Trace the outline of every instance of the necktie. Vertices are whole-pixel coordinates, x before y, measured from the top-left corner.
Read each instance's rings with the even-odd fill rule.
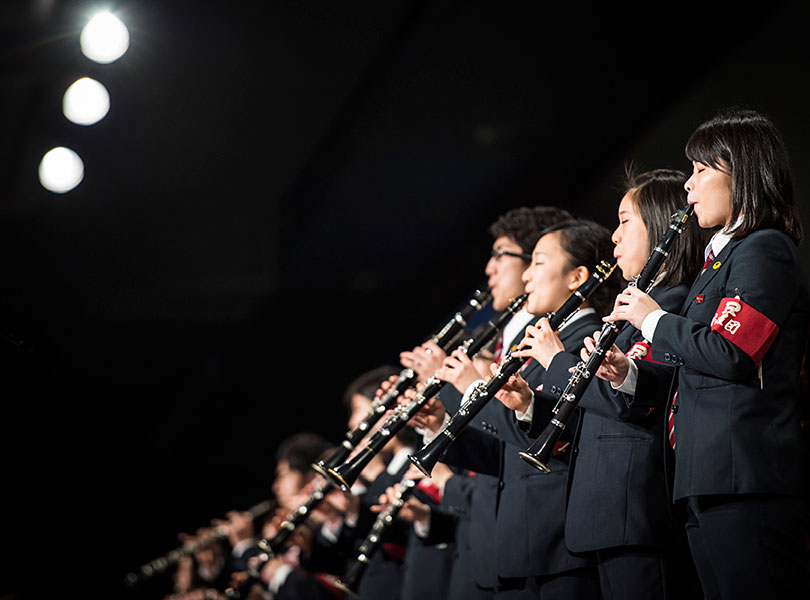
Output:
[[[494,359],[496,364],[500,363],[502,353],[503,353],[504,340],[504,336],[503,331],[499,336],[494,352]]]
[[[710,249],[709,254],[706,259],[703,266],[701,273],[701,275],[704,273],[707,268],[711,265],[715,258],[715,255],[712,249]]]
[[[674,411],[675,405],[677,398],[677,391],[676,391],[671,404],[668,417],[667,424],[668,437],[669,443],[673,450],[675,450],[674,423]]]

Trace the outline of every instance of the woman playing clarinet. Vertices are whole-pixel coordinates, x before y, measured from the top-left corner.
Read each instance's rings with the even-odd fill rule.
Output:
[[[662,408],[652,410],[613,388],[608,382],[596,380],[587,389],[579,404],[583,414],[573,440],[574,453],[565,522],[565,542],[571,551],[591,556],[598,568],[602,599],[651,600],[694,597],[695,577],[690,578],[689,558],[681,525],[680,532],[669,512],[663,466],[664,456]],[[630,281],[638,276],[669,224],[671,215],[686,204],[683,186],[687,178],[682,171],[663,169],[637,174],[629,167],[625,177],[623,196],[618,207],[618,225],[613,233],[614,255],[624,280]],[[532,430],[540,429],[548,420],[553,404],[570,377],[569,370],[579,361],[579,354],[567,353],[545,319],[536,327],[527,328],[521,353],[547,367],[543,394],[534,394],[517,379],[499,398],[519,414],[533,412]],[[673,243],[650,294],[660,305],[676,311],[682,305],[691,282],[700,267],[696,265],[707,236],[689,222]],[[613,352],[645,361],[662,360],[637,328],[626,327],[616,340]],[[537,499],[538,507],[542,509],[542,499]]]
[[[810,598],[810,568],[807,499],[810,459],[801,431],[800,369],[808,331],[810,295],[796,252],[802,233],[785,144],[769,117],[753,111],[733,108],[698,126],[688,141],[685,152],[694,169],[685,187],[701,228],[719,228],[705,248],[705,264],[680,309],[668,310],[640,290],[629,288],[618,297],[609,320],[626,321],[639,328],[666,363],[677,368],[669,393],[661,394],[661,366],[616,355],[604,363],[599,375],[634,392],[637,399],[666,398],[653,406],[666,406],[668,437],[674,452],[672,499],[687,509],[687,539],[707,599],[774,598]]]

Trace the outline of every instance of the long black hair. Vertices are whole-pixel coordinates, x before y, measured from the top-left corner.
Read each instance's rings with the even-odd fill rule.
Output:
[[[758,229],[771,228],[781,231],[790,237],[797,245],[801,242],[803,235],[798,206],[795,196],[787,150],[781,135],[769,117],[756,111],[739,108],[731,108],[720,112],[717,116],[703,123],[693,132],[686,145],[685,152],[688,159],[728,173],[732,181],[732,225],[742,214],[742,221],[731,233],[732,238],[741,238]]]
[[[630,194],[648,233],[648,257],[652,253],[657,243],[667,230],[672,216],[677,210],[683,208],[687,203],[684,185],[688,177],[684,172],[672,169],[658,169],[638,173],[631,162],[625,166],[624,193]],[[702,229],[697,225],[695,218],[691,218],[682,231],[673,242],[663,266],[664,275],[659,284],[669,286],[685,283],[690,284],[696,277],[703,262],[703,253],[712,231]]]

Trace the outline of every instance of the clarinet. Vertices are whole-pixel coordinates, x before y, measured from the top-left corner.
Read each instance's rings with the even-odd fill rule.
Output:
[[[337,467],[346,461],[357,445],[391,407],[405,390],[415,384],[417,377],[416,373],[410,368],[404,368],[399,374],[392,387],[379,397],[374,399],[364,420],[353,430],[347,432],[341,446],[326,460],[322,460],[312,465],[313,469],[321,475],[328,478],[328,471]],[[476,290],[470,300],[457,312],[448,321],[440,330],[428,339],[447,351],[457,339],[458,335],[466,325],[471,316],[481,309],[489,302],[491,295],[489,290]]]
[[[434,439],[414,454],[409,456],[409,460],[422,472],[429,477],[436,463],[459,434],[475,417],[503,386],[511,376],[518,372],[529,359],[516,357],[511,350],[488,382],[479,382],[472,391],[468,399],[449,420]],[[556,331],[565,323],[612,273],[616,265],[603,261],[595,268],[587,281],[580,286],[556,312],[547,315],[552,330]]]
[[[550,460],[555,446],[580,400],[619,334],[627,324],[627,321],[605,323],[593,351],[586,361],[579,361],[558,402],[552,410],[552,418],[539,437],[529,448],[519,453],[520,457],[535,468],[547,473],[551,471]],[[694,211],[694,206],[689,205],[672,215],[669,226],[652,252],[640,274],[628,284],[649,292],[668,253],[669,248],[679,234]]]
[[[320,503],[333,487],[331,482],[326,481],[316,487],[311,493],[305,502],[296,509],[291,512],[281,524],[279,530],[271,540],[263,539],[259,541],[257,545],[262,551],[259,562],[263,564],[282,553],[284,545],[296,528],[304,522],[310,514]],[[257,577],[261,566],[254,572]]]
[[[334,585],[341,590],[353,596],[357,596],[357,587],[372,557],[381,544],[384,533],[393,522],[403,505],[416,489],[416,482],[412,480],[404,480],[392,503],[378,515],[369,533],[360,546],[358,555],[355,560],[345,573]]]
[[[306,501],[297,508],[289,513],[285,520],[281,524],[279,530],[271,540],[262,539],[256,544],[262,552],[256,557],[255,563],[248,569],[248,579],[240,585],[238,589],[230,588],[226,589],[225,594],[229,599],[240,599],[244,590],[252,583],[259,580],[261,570],[266,563],[283,553],[284,545],[296,528],[304,522],[309,515],[320,503],[333,487],[331,482],[326,481],[319,485],[311,492]]]
[[[367,445],[353,458],[338,467],[328,470],[328,478],[344,491],[348,491],[370,461],[377,455],[393,436],[397,434],[420,409],[426,401],[436,395],[447,384],[433,375],[425,383],[424,387],[408,405],[399,404],[378,430],[369,437]],[[482,331],[476,336],[467,339],[458,349],[472,357],[495,337],[495,336],[515,314],[521,309],[527,298],[525,293],[512,301],[508,307],[494,319],[489,321]]]
[[[227,526],[219,526],[213,530],[211,534],[200,539],[187,542],[166,554],[143,565],[135,572],[131,572],[126,575],[124,581],[128,587],[136,586],[155,576],[163,573],[179,562],[181,558],[191,555],[195,552],[227,538]],[[271,511],[273,507],[273,503],[269,501],[263,501],[251,507],[245,511],[252,519],[258,518]]]

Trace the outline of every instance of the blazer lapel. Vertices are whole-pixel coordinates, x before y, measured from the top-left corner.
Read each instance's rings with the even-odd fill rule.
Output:
[[[715,259],[714,263],[708,266],[704,272],[696,278],[684,302],[680,314],[684,316],[693,303],[697,302],[697,298],[715,276],[722,268],[734,246],[740,243],[740,240],[731,240]],[[718,267],[714,269],[714,265],[719,263]]]

